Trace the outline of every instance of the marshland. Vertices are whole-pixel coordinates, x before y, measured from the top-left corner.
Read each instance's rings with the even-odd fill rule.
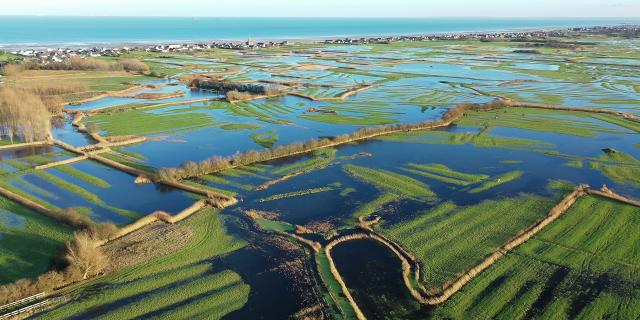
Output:
[[[212,49],[178,52],[131,50],[114,57],[86,57],[48,64],[3,53],[0,93],[0,306],[44,292],[43,296],[6,307],[1,313],[44,302],[28,315],[36,319],[133,318],[299,319],[634,318],[640,314],[639,250],[640,187],[640,42],[637,38],[584,32],[565,32],[563,37],[504,39],[370,42],[353,46],[311,42],[251,50]]]

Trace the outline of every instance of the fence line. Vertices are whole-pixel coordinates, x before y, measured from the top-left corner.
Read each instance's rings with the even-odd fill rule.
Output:
[[[21,299],[5,305],[0,306],[0,310],[4,310],[8,309],[36,300],[43,298],[46,296],[46,292],[42,292],[37,294]]]

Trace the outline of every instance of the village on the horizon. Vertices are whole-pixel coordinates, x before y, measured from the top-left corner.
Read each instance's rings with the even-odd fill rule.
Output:
[[[321,40],[316,42],[326,44],[359,44],[380,43],[385,44],[398,41],[426,41],[449,40],[469,40],[492,41],[499,40],[522,41],[545,41],[551,37],[566,37],[577,34],[591,34],[614,35],[630,37],[640,37],[640,25],[622,25],[620,26],[606,26],[580,27],[552,30],[476,33],[450,33],[427,35],[372,37],[348,38],[340,38]],[[71,57],[82,57],[119,56],[122,52],[135,51],[140,51],[165,53],[174,52],[188,52],[213,49],[246,50],[260,49],[293,45],[294,43],[289,40],[257,42],[249,40],[245,41],[237,41],[202,43],[176,43],[145,45],[122,45],[111,47],[61,48],[31,49],[26,48],[10,51],[10,53],[27,58],[38,58],[42,64],[58,62],[62,62]]]

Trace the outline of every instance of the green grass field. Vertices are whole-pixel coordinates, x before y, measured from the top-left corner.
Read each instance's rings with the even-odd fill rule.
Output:
[[[454,170],[442,164],[432,163],[434,164],[420,164],[408,163],[407,168],[403,168],[404,171],[436,180],[447,183],[462,186],[466,186],[477,183],[478,183],[490,177],[488,175],[463,173]]]
[[[456,274],[474,266],[503,243],[514,236],[521,230],[545,215],[555,203],[554,199],[543,198],[524,194],[518,197],[484,201],[476,205],[459,207],[452,202],[445,202],[428,211],[418,213],[403,221],[395,224],[383,223],[379,231],[388,236],[416,255],[423,266],[424,284],[429,287],[436,287],[442,285],[445,281],[455,278]]]
[[[213,117],[206,113],[189,111],[185,112],[172,112],[160,114],[154,113],[147,110],[133,110],[128,112],[118,112],[110,114],[99,114],[85,118],[83,122],[86,124],[95,123],[99,130],[110,136],[125,135],[165,134],[196,129],[214,125],[214,121]]]
[[[495,177],[487,180],[477,187],[473,188],[468,191],[471,193],[478,193],[483,192],[503,184],[519,179],[523,175],[523,171],[512,171]]]
[[[223,219],[216,210],[206,209],[182,222],[193,231],[193,235],[185,246],[169,254],[88,282],[70,290],[67,295],[80,298],[56,308],[37,317],[43,319],[65,319],[71,317],[87,317],[86,312],[93,311],[92,318],[115,319],[134,319],[147,316],[166,318],[200,318],[219,319],[230,312],[239,309],[246,303],[250,289],[234,271],[226,270],[212,273],[211,259],[245,247],[245,242],[227,233]]]
[[[637,124],[626,120],[620,120],[611,116],[593,116],[587,113],[525,108],[509,108],[484,112],[475,112],[466,114],[458,124],[468,126],[485,126],[487,125],[522,129],[541,132],[547,132],[584,137],[595,137],[600,133],[622,133],[625,131],[612,129],[608,128],[593,121],[594,118],[600,120],[613,122],[613,124],[622,125],[626,128],[637,128]]]
[[[378,140],[415,143],[438,144],[450,144],[457,145],[470,144],[477,147],[520,149],[534,147],[553,147],[553,144],[534,140],[493,135],[490,132],[484,131],[477,133],[468,132],[458,133],[443,131],[426,131],[421,131],[407,132],[382,136],[377,138]]]
[[[270,173],[274,175],[285,176],[283,175],[293,174],[301,172],[307,172],[323,168],[330,164],[335,158],[337,151],[337,149],[330,148],[321,149],[314,152],[312,158],[301,161],[296,162],[288,165],[280,166],[276,169],[272,170]]]
[[[0,284],[9,283],[22,278],[34,277],[47,271],[57,250],[64,246],[64,242],[72,238],[72,232],[70,228],[7,199],[0,196]]]
[[[386,170],[376,169],[353,165],[345,165],[343,168],[349,175],[358,180],[374,186],[381,191],[396,194],[402,197],[426,201],[432,201],[436,199],[435,193],[425,184],[419,181],[404,175]]]
[[[262,126],[253,124],[232,123],[231,123],[227,124],[225,124],[220,126],[222,129],[227,130],[253,130],[262,128]]]
[[[279,138],[277,134],[274,130],[264,131],[266,132],[255,133],[248,136],[257,144],[265,148],[270,148],[277,142]]]
[[[375,169],[348,164],[343,167],[347,174],[360,181],[376,187],[380,192],[377,197],[367,202],[361,204],[351,215],[352,219],[365,217],[374,213],[385,205],[405,199],[413,199],[426,202],[436,201],[437,196],[428,186],[422,182],[405,175],[381,169]]]
[[[629,154],[618,151],[611,152],[606,152],[589,163],[589,168],[602,172],[603,175],[618,183],[625,184],[631,184],[636,186],[640,186],[640,160]]]
[[[640,226],[640,209],[597,197],[590,196],[582,198],[560,218],[532,239],[505,257],[470,283],[459,293],[441,307],[436,309],[436,317],[456,319],[472,318],[477,319],[571,319],[632,319],[637,317],[640,307],[640,294],[638,269],[640,258],[638,247],[640,235],[637,231]]]

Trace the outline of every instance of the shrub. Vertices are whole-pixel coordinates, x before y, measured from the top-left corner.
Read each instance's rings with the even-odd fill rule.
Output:
[[[66,224],[78,229],[85,229],[90,227],[94,222],[88,217],[80,213],[74,208],[67,208],[58,212],[59,219]]]
[[[107,240],[113,238],[117,234],[119,230],[117,226],[113,223],[103,222],[104,223],[92,224],[86,229],[87,234],[93,239],[100,240]]]
[[[135,59],[127,59],[120,61],[118,64],[121,69],[130,72],[147,72],[149,71],[149,67],[145,64],[139,60]]]

